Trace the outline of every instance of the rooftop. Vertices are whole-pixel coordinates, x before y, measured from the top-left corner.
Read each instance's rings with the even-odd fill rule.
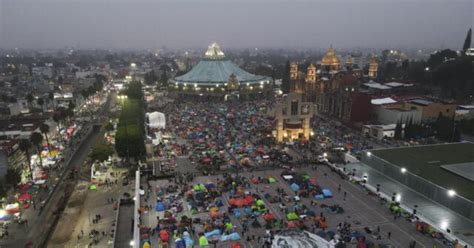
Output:
[[[474,182],[442,168],[445,165],[465,163],[469,163],[474,162],[474,143],[454,143],[452,144],[445,144],[424,146],[397,148],[389,149],[373,150],[372,154],[385,160],[397,166],[405,168],[410,172],[447,189],[453,189],[460,195],[474,202]]]

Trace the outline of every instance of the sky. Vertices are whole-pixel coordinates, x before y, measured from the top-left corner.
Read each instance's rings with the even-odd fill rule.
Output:
[[[468,28],[474,26],[474,0],[293,0],[0,0],[0,48],[7,48],[59,49],[67,46],[82,49],[135,49],[156,48],[164,46],[172,48],[207,47],[211,42],[215,41],[225,48],[279,47],[284,48],[325,48],[331,45],[338,48],[441,48],[461,49]]]

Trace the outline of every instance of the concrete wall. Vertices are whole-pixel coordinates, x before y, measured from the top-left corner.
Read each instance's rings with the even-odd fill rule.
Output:
[[[399,120],[403,123],[407,122],[409,119],[413,119],[413,123],[420,123],[422,120],[422,112],[419,110],[408,110],[404,111],[397,109],[386,108],[384,107],[378,106],[380,107],[376,107],[375,112],[377,116],[377,121],[382,124],[396,124]]]
[[[453,197],[448,196],[446,189],[434,184],[416,175],[409,172],[401,173],[401,168],[395,165],[372,154],[370,156],[365,153],[362,156],[362,162],[384,174],[404,184],[410,188],[424,195],[430,199],[446,207],[471,220],[474,220],[474,203],[465,198],[457,195]]]

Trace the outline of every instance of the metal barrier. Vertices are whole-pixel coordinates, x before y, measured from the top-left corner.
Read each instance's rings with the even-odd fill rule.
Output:
[[[474,221],[474,203],[471,201],[459,195],[454,195],[450,196],[447,189],[433,183],[421,177],[414,174],[409,171],[401,172],[401,167],[397,166],[373,154],[369,155],[363,153],[362,158],[362,162],[389,177],[407,186],[421,194],[467,218]]]

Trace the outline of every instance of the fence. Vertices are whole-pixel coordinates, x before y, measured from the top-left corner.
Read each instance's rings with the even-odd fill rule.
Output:
[[[407,171],[403,174],[400,167],[389,162],[372,154],[373,155],[362,154],[362,162],[366,164],[385,175],[392,178],[397,181],[404,184],[412,189],[442,205],[471,220],[474,220],[474,203],[471,201],[461,196],[457,195],[452,196],[448,195],[448,190],[427,180]]]

